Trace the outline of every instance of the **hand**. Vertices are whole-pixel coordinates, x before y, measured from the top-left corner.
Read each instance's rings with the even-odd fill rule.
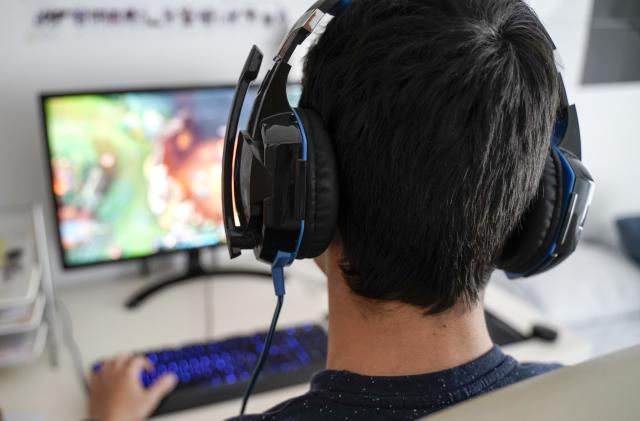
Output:
[[[177,385],[177,378],[173,373],[169,373],[159,378],[154,385],[145,390],[140,378],[142,370],[152,370],[152,363],[144,357],[119,357],[111,361],[105,362],[98,373],[93,374],[90,380],[90,400],[89,411],[91,419],[98,421],[139,421],[147,418],[159,404],[162,399]]]

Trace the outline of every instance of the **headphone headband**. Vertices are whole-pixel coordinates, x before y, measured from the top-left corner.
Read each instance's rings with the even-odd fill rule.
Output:
[[[283,40],[274,61],[288,61],[295,50],[308,36],[314,32],[317,26],[325,15],[328,14],[335,16],[339,14],[350,4],[352,0],[319,0],[310,7],[296,22]]]

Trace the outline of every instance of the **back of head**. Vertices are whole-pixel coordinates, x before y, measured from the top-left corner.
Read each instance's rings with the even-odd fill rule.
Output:
[[[519,0],[354,0],[344,13],[330,22],[317,44],[309,52],[305,66],[301,107],[316,109],[323,120],[334,143],[338,162],[341,190],[338,229],[344,251],[342,268],[349,287],[358,295],[375,300],[398,301],[424,308],[427,313],[443,312],[460,302],[469,305],[477,301],[501,249],[536,193],[548,150],[558,101],[558,83],[552,49],[539,22],[527,5]]]

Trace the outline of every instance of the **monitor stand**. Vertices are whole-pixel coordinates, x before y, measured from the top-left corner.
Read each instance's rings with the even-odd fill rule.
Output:
[[[205,277],[222,276],[258,277],[271,278],[271,273],[267,271],[237,270],[232,269],[224,270],[220,270],[216,269],[210,270],[203,268],[200,262],[200,255],[199,250],[190,250],[188,253],[188,268],[186,273],[167,279],[158,281],[144,287],[132,295],[126,302],[126,308],[131,309],[139,307],[145,300],[154,295],[169,287]]]

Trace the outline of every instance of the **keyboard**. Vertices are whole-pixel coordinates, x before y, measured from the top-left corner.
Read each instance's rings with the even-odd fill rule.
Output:
[[[177,348],[162,349],[141,353],[154,363],[154,370],[141,372],[141,382],[146,387],[151,386],[162,373],[172,372],[177,375],[179,382],[175,389],[163,400],[153,415],[159,415],[242,397],[263,346],[266,332],[251,335],[234,337],[214,342],[199,343]],[[318,325],[304,325],[276,331],[267,359],[254,388],[254,393],[262,392],[309,382],[313,373],[324,369],[326,360],[327,338],[325,330]],[[93,366],[93,372],[100,371],[101,362]]]

